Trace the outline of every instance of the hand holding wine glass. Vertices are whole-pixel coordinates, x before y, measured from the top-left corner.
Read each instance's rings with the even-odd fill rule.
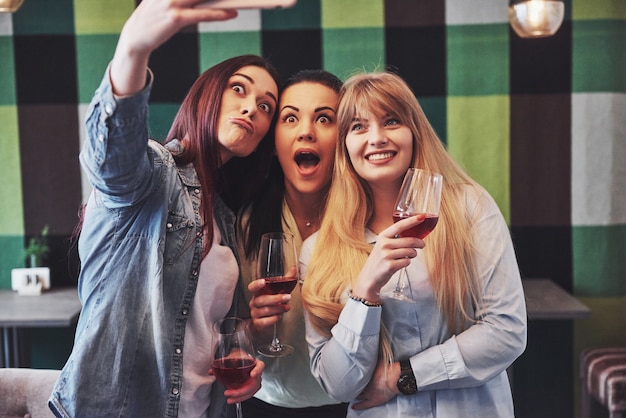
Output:
[[[219,381],[228,389],[238,389],[245,385],[250,378],[250,374],[257,362],[251,340],[248,331],[246,322],[240,318],[228,317],[218,321],[215,325],[218,337],[218,341],[212,364],[212,372]],[[242,418],[241,404],[236,402],[237,417]]]
[[[297,254],[293,235],[288,233],[272,232],[263,234],[258,255],[257,270],[257,279],[265,279],[265,285],[261,292],[268,295],[283,294],[291,293],[294,289],[299,279]],[[277,335],[277,325],[275,322],[274,327],[273,339],[270,344],[263,345],[258,348],[258,352],[263,355],[270,357],[281,357],[291,355],[294,350],[292,346],[280,342]]]
[[[426,217],[421,223],[400,233],[400,237],[415,237],[423,239],[430,234],[438,223],[443,179],[442,175],[422,169],[409,168],[406,173],[394,207],[393,220],[397,222],[405,218],[422,214]],[[400,271],[395,290],[386,296],[412,302],[411,291],[406,267]]]

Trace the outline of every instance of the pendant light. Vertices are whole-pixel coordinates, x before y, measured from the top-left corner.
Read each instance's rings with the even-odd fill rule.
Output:
[[[0,0],[0,13],[4,12],[11,13],[15,12],[19,9],[23,2],[23,0]]]
[[[510,0],[508,13],[511,26],[518,35],[523,38],[537,38],[546,37],[554,35],[561,25],[564,17],[564,4],[562,0]]]

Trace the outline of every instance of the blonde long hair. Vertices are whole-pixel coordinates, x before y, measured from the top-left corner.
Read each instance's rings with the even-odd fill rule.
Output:
[[[463,188],[469,185],[478,186],[449,155],[429,122],[410,87],[397,75],[386,72],[355,74],[345,82],[340,94],[338,110],[338,136],[335,166],[324,218],[321,226],[302,291],[303,303],[311,316],[312,322],[319,331],[328,336],[342,309],[341,297],[347,288],[351,288],[372,248],[365,240],[365,229],[373,215],[373,198],[368,184],[356,174],[348,155],[345,143],[348,130],[356,114],[366,109],[393,115],[412,130],[414,141],[412,166],[442,173],[444,178],[439,223],[429,237],[425,252],[431,283],[438,303],[451,333],[461,332],[473,318],[467,307],[478,303],[477,273],[472,255],[473,249],[470,234],[472,220],[466,210]],[[383,328],[382,354],[390,361],[389,344]]]

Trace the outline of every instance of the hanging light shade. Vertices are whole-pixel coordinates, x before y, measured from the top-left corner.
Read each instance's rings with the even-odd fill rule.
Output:
[[[0,0],[0,13],[5,12],[12,13],[17,11],[21,6],[24,0]]]
[[[510,0],[508,13],[511,26],[518,35],[523,38],[537,38],[546,37],[554,35],[561,25],[564,17],[564,4],[562,0]]]

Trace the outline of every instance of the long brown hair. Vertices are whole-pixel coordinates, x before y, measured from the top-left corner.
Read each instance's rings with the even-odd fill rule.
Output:
[[[219,192],[220,186],[220,169],[223,164],[220,157],[218,137],[218,121],[221,104],[221,98],[228,85],[229,78],[241,68],[247,66],[255,66],[265,69],[279,86],[279,77],[275,68],[264,58],[254,55],[241,55],[224,61],[213,66],[202,73],[192,86],[183,101],[170,129],[165,142],[178,139],[188,138],[183,153],[173,156],[178,164],[193,164],[198,175],[201,186],[202,196],[202,203],[201,210],[204,230],[206,235],[204,254],[208,253],[213,239],[213,207],[214,193]],[[270,140],[266,136],[262,142]]]

